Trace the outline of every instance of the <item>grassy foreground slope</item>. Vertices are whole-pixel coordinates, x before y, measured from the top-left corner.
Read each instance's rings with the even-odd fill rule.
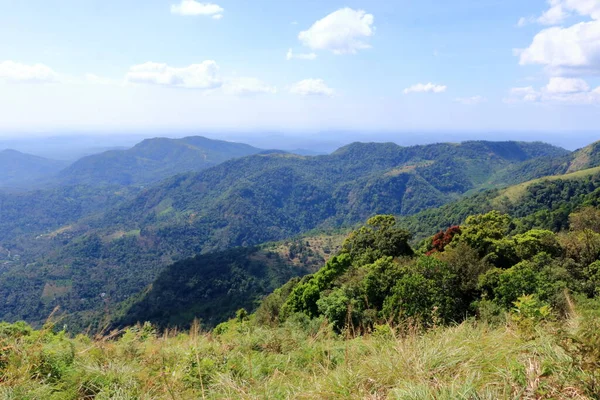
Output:
[[[33,331],[23,325],[0,325],[0,398],[25,400],[116,399],[398,399],[424,400],[487,399],[598,399],[599,355],[599,316],[577,306],[566,321],[541,323],[532,331],[526,331],[510,319],[496,326],[468,321],[456,326],[434,328],[423,334],[418,330],[396,331],[385,324],[369,335],[353,338],[334,334],[324,323],[308,324],[302,321],[290,321],[277,328],[257,327],[248,321],[236,322],[226,333],[202,332],[195,328],[185,333],[169,332],[158,336],[150,325],[138,326],[119,333],[120,338],[100,337],[93,339],[81,335],[72,340],[63,333],[54,334],[51,330]]]

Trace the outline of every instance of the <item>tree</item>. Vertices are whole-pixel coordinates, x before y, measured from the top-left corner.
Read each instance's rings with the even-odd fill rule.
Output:
[[[342,251],[350,255],[356,265],[363,265],[370,264],[383,257],[395,257],[410,256],[414,253],[408,242],[413,236],[407,231],[396,227],[396,218],[392,215],[378,215],[368,220],[366,225],[351,233],[343,244]]]

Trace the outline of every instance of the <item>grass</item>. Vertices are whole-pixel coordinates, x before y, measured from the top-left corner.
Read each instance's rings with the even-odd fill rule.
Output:
[[[185,334],[172,331],[157,336],[150,325],[139,326],[104,337],[92,339],[82,335],[72,338],[46,330],[6,334],[9,324],[0,329],[4,336],[0,345],[0,399],[295,399],[582,399],[595,398],[587,385],[589,372],[580,367],[562,344],[562,328],[574,330],[577,325],[573,319],[565,323],[538,325],[534,331],[523,332],[513,321],[496,327],[470,321],[457,326],[436,328],[425,333],[409,328],[400,333],[386,326],[378,327],[372,335],[354,338],[333,334],[327,325],[319,321],[290,322],[278,327],[258,327],[249,322],[229,322],[216,333],[202,332],[197,326]]]
[[[544,181],[567,180],[574,180],[583,178],[600,173],[600,167],[596,167],[562,175],[550,176],[533,180],[512,186],[506,189],[501,191],[497,199],[505,197],[513,203],[517,201],[525,194],[528,187],[534,184]]]

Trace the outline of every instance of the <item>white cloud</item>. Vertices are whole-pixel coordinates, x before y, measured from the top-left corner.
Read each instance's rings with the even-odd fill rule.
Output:
[[[561,74],[566,73],[600,73],[600,21],[592,21],[579,23],[567,28],[555,27],[543,30],[535,36],[531,45],[520,53],[520,65],[537,64],[544,65]]]
[[[518,28],[519,27],[522,27],[527,25],[529,21],[527,18],[523,17],[521,17],[517,23]]]
[[[276,88],[267,84],[256,78],[242,77],[234,78],[229,80],[224,83],[222,88],[224,93],[239,96],[246,96],[258,94],[274,94],[278,91]]]
[[[141,83],[184,88],[201,89],[213,89],[222,86],[222,80],[219,74],[219,68],[215,61],[209,60],[198,64],[194,64],[186,67],[180,68],[171,67],[166,64],[150,62],[138,65],[132,66],[126,76],[126,81],[132,83]]]
[[[545,25],[557,25],[562,23],[568,18],[575,14],[580,16],[589,17],[596,20],[600,20],[600,2],[597,0],[548,0],[549,8],[538,17],[521,18],[518,23],[519,26],[523,26],[529,23],[537,23]]]
[[[510,92],[510,96],[507,100],[506,98],[505,101],[510,103],[522,101],[527,102],[537,102],[540,98],[540,94],[531,86],[526,87],[511,88]]]
[[[588,104],[600,104],[600,88],[591,91],[589,85],[584,80],[571,78],[553,77],[546,86],[539,90],[537,90],[531,86],[528,87],[514,88],[510,90],[510,96],[504,100],[507,103],[513,103],[528,102],[572,104],[583,105]]]
[[[438,85],[431,83],[424,84],[420,83],[407,88],[404,90],[404,94],[417,93],[442,93],[447,90],[447,86],[443,85]]]
[[[553,77],[545,88],[546,92],[551,93],[558,94],[573,93],[582,92],[586,92],[590,90],[590,88],[586,81],[582,79],[573,78]]]
[[[373,26],[374,20],[374,16],[362,10],[354,10],[350,8],[343,8],[332,13],[320,20],[316,22],[307,30],[300,33],[298,37],[301,42],[306,46],[314,50],[328,50],[338,55],[345,54],[355,54],[360,50],[370,48],[370,46],[365,40],[372,36],[375,30]]]
[[[184,16],[211,16],[216,19],[222,18],[223,8],[216,4],[210,3],[201,3],[194,0],[182,0],[179,4],[175,4],[171,5],[171,13]]]
[[[537,20],[540,24],[549,25],[554,25],[560,23],[568,17],[568,13],[563,6],[562,2],[553,1],[552,3],[557,3],[552,5],[550,9],[543,13]]]
[[[332,96],[335,92],[332,88],[328,87],[325,82],[321,79],[305,79],[295,84],[289,89],[290,93],[294,94],[308,96],[306,95],[325,96]]]
[[[286,60],[290,61],[290,60],[294,59],[307,60],[315,60],[318,56],[314,53],[294,53],[292,49],[290,48],[286,54]]]
[[[588,16],[596,20],[600,20],[600,2],[597,0],[549,0],[550,9],[545,12],[540,18],[540,22],[552,24],[559,23],[574,13],[578,14],[581,16]]]
[[[455,102],[460,103],[466,105],[476,105],[481,104],[486,102],[487,100],[485,97],[477,95],[477,96],[468,97],[464,98],[457,98],[456,97]]]
[[[43,64],[37,64],[29,65],[11,61],[0,62],[0,80],[15,83],[47,83],[56,82],[58,79],[58,74],[49,67]]]

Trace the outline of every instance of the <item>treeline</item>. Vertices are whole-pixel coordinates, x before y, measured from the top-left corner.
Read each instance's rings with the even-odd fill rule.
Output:
[[[410,233],[398,227],[394,216],[377,216],[347,238],[340,253],[331,259],[318,272],[290,282],[265,299],[256,313],[256,321],[260,324],[279,324],[291,318],[325,318],[339,332],[349,329],[353,332],[371,332],[377,325],[390,324],[397,326],[417,325],[427,327],[460,322],[472,316],[491,321],[516,307],[528,318],[551,318],[567,314],[570,296],[592,299],[600,294],[600,211],[593,207],[584,207],[569,216],[570,230],[557,233],[542,229],[532,229],[518,234],[522,221],[496,211],[468,217],[463,225],[452,227],[423,242],[419,248],[413,249],[409,246]]]

